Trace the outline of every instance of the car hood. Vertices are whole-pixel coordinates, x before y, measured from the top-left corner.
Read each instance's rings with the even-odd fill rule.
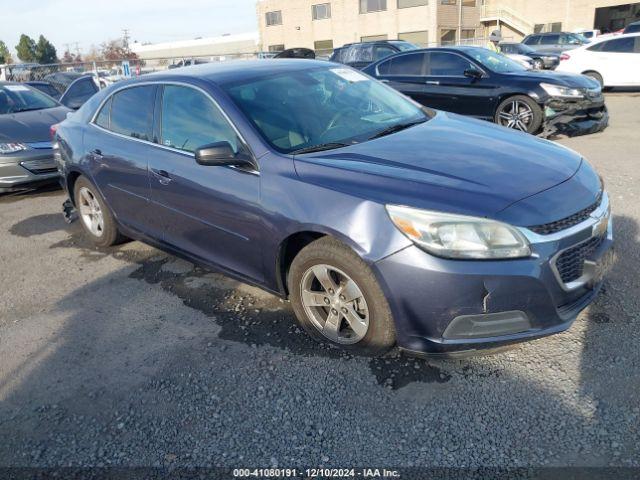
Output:
[[[575,175],[583,161],[579,155],[559,145],[485,122],[438,111],[434,118],[427,122],[389,136],[332,151],[295,156],[297,174],[306,182],[387,204],[398,204],[440,211],[496,218],[499,212],[517,202],[558,185]]]
[[[544,70],[533,70],[527,71],[510,73],[504,74],[509,77],[515,77],[541,83],[551,83],[557,85],[574,88],[593,88],[597,86],[597,83],[593,80],[583,75]]]
[[[65,107],[61,106],[47,109],[0,115],[0,141],[20,142],[25,143],[46,141],[50,140],[50,127],[54,124],[61,122],[66,118],[67,113],[72,111]]]

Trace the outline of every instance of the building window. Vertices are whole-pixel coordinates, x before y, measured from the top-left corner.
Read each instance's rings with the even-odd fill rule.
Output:
[[[561,32],[562,30],[562,22],[555,22],[557,23],[553,23],[549,24],[549,31],[552,32]]]
[[[398,0],[397,5],[397,9],[406,8],[428,5],[428,0]]]
[[[535,24],[534,29],[534,33],[542,33],[544,30],[545,25],[543,24]]]
[[[360,0],[360,14],[365,13],[381,11],[387,10],[387,0]]]
[[[474,29],[462,29],[461,34],[461,39],[468,42],[475,39],[476,37],[476,30]]]
[[[268,51],[271,52],[280,52],[285,50],[285,45],[283,44],[278,44],[276,45],[271,45],[268,47]]]
[[[424,47],[428,46],[429,41],[428,40],[428,31],[417,31],[415,32],[409,32],[399,33],[398,38],[399,40],[403,40],[409,42],[418,46]]]
[[[440,40],[442,45],[448,45],[455,44],[456,40],[456,33],[457,33],[455,29],[442,29],[441,32]]]
[[[361,42],[368,42],[383,41],[388,39],[388,37],[385,33],[385,35],[379,35],[365,36],[361,37]]]
[[[316,54],[322,54],[331,53],[333,50],[333,40],[323,40],[319,41],[315,41],[314,44],[314,49],[316,52]]]
[[[467,7],[476,7],[477,5],[477,0],[462,0],[462,6]]]
[[[331,18],[331,7],[330,3],[325,3],[323,4],[312,5],[312,16],[313,20],[318,20],[327,19]]]
[[[457,0],[440,0],[440,3],[443,5],[455,5],[457,4]]]
[[[268,26],[281,25],[282,23],[282,12],[280,11],[274,11],[272,12],[267,12],[266,15],[266,25]]]

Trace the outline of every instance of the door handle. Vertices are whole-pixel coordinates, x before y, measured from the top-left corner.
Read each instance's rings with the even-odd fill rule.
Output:
[[[431,85],[440,85],[440,82],[438,81],[427,81],[424,83]]]
[[[94,157],[101,158],[103,157],[102,151],[99,149],[95,149],[91,151],[91,153]]]
[[[151,169],[151,170],[154,175],[158,180],[160,184],[164,185],[168,185],[172,180],[169,174],[166,170],[159,169],[159,170],[155,169]]]

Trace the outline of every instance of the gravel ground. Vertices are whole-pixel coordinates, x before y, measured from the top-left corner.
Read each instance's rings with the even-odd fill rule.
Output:
[[[389,466],[640,466],[640,392],[639,307],[640,278],[638,156],[640,149],[640,94],[613,94],[608,97],[613,124],[606,132],[584,138],[560,140],[588,157],[604,177],[614,205],[619,260],[596,303],[583,314],[569,332],[516,347],[502,353],[463,360],[416,360],[393,352],[382,360],[352,357],[311,341],[296,325],[289,304],[256,289],[199,268],[137,242],[107,250],[94,250],[82,238],[79,224],[65,225],[60,212],[63,193],[53,190],[0,197],[0,466],[225,466],[250,467]]]

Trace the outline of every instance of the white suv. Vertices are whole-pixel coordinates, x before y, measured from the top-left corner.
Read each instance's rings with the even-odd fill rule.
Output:
[[[588,75],[597,80],[604,87],[640,86],[640,33],[635,33],[595,40],[593,43],[562,53],[560,65],[555,70]]]

